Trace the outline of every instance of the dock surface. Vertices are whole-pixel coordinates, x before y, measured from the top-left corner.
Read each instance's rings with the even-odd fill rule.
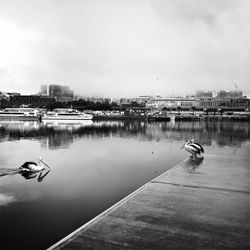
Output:
[[[205,155],[203,159],[188,159],[151,181],[80,228],[48,249],[125,249],[186,249],[250,249],[250,196],[249,163],[248,159],[240,159],[235,156],[226,158],[221,156]]]

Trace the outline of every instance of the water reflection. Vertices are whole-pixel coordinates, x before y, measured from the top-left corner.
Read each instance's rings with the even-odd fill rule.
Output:
[[[45,177],[47,176],[50,171],[51,170],[46,170],[48,171],[42,171],[38,173],[36,171],[35,173],[29,172],[22,172],[21,175],[26,179],[33,179],[37,177],[37,181],[40,182],[42,182]]]
[[[15,175],[20,173],[20,170],[18,169],[0,169],[0,177],[8,176],[11,175]]]
[[[191,174],[195,174],[200,173],[196,171],[197,169],[202,163],[204,159],[204,157],[195,157],[197,158],[190,157],[186,163],[185,163],[184,167],[187,172]]]
[[[233,146],[240,147],[243,141],[249,141],[250,137],[250,127],[248,122],[233,122],[221,121],[213,122],[209,121],[187,122],[176,121],[174,122],[155,122],[133,121],[87,121],[83,123],[44,123],[32,122],[4,123],[0,122],[0,142],[12,140],[19,140],[22,138],[26,138],[39,139],[43,148],[60,148],[58,147],[68,148],[71,143],[76,139],[80,138],[99,137],[120,137],[122,138],[133,137],[139,140],[154,141],[168,140],[187,141],[193,138],[198,141],[203,145],[211,146],[214,141],[220,146]]]
[[[202,145],[212,145],[205,148],[205,158],[210,154],[229,156],[235,153],[242,162],[247,161],[247,153],[250,143],[244,143],[249,140],[249,123],[243,122],[178,122],[113,121],[109,122],[98,122],[69,124],[26,122],[0,123],[0,167],[6,169],[0,169],[0,208],[2,213],[0,230],[2,245],[7,244],[9,249],[34,249],[34,244],[37,250],[45,249],[67,235],[135,190],[189,156],[187,152],[178,150],[184,142],[193,138]],[[39,154],[53,166],[52,171],[29,174],[21,174],[18,169],[13,169],[13,167],[19,166],[28,159],[35,160]],[[203,163],[203,158],[190,158],[184,169],[193,174],[197,174]],[[31,235],[28,242],[26,235]]]
[[[0,169],[0,178],[3,177],[7,176],[20,175],[25,179],[30,180],[28,179],[33,179],[37,178],[37,182],[42,182],[47,175],[49,174],[50,170],[35,172],[20,171],[19,169]]]

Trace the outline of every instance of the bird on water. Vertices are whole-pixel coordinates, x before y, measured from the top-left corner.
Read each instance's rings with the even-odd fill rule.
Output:
[[[180,149],[182,149],[184,147],[186,151],[192,154],[192,157],[196,158],[198,153],[198,155],[200,155],[205,152],[204,151],[204,150],[202,146],[193,139],[191,139],[191,140],[184,144]]]
[[[43,157],[39,157],[37,164],[36,162],[25,162],[20,168],[19,166],[20,171],[27,172],[25,171],[30,172],[37,172],[45,170],[46,167],[50,169],[50,168],[46,162],[41,158]]]

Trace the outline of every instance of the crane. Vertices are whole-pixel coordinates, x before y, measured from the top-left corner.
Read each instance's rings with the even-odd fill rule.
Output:
[[[231,79],[235,86],[238,91],[238,87],[236,83]]]

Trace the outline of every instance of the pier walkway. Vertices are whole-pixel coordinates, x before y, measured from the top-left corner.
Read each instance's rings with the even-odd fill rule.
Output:
[[[203,159],[188,159],[148,183],[141,188],[118,203],[48,249],[142,249],[211,249],[250,249],[250,225],[249,210],[250,206],[249,159],[236,159],[230,156],[226,158],[221,156],[205,155]]]

